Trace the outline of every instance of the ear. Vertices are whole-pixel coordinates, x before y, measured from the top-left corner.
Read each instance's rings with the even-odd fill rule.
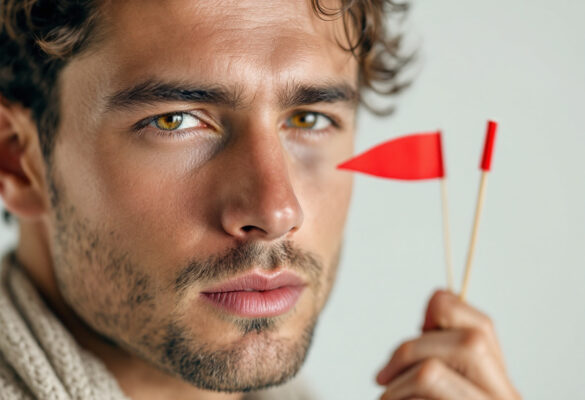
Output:
[[[10,104],[0,97],[0,194],[7,210],[21,219],[36,219],[42,216],[48,209],[48,198],[45,179],[45,169],[38,139],[36,124],[32,121],[31,111],[18,105]]]

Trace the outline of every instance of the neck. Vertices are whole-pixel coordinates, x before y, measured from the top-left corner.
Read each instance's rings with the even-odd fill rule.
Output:
[[[58,286],[49,245],[50,240],[45,223],[38,221],[19,221],[19,241],[16,251],[16,256],[29,278],[38,290],[48,306],[72,335],[80,346],[91,353],[103,362],[113,376],[124,393],[129,397],[136,400],[188,399],[193,400],[233,400],[244,399],[241,393],[231,394],[212,392],[199,389],[180,379],[166,374],[140,358],[127,352],[116,345],[106,340],[100,335],[91,329],[82,319],[78,317],[62,296]]]

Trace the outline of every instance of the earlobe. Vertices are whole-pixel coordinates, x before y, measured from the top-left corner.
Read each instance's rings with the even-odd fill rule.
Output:
[[[41,171],[42,163],[40,152],[33,147],[38,145],[38,138],[35,125],[31,120],[30,113],[25,109],[19,106],[13,106],[1,100],[0,105],[0,194],[8,211],[20,218],[27,219],[34,219],[40,217],[47,209],[43,188],[44,184],[44,176]]]

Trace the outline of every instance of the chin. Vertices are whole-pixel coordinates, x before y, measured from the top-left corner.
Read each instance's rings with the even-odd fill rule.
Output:
[[[295,332],[283,332],[278,327],[278,319],[268,318],[237,320],[235,324],[241,338],[230,344],[216,345],[207,344],[190,338],[186,331],[172,324],[167,327],[165,336],[160,348],[162,352],[157,363],[163,370],[201,389],[226,392],[244,392],[263,389],[283,384],[295,376],[303,365],[310,348],[317,319],[309,320],[301,329],[298,324]]]

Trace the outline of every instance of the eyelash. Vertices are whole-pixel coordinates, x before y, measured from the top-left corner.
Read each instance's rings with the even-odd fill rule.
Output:
[[[331,128],[340,129],[341,125],[337,119],[324,113],[307,110],[298,110],[286,119],[284,126],[297,134],[305,136],[321,136],[330,133]],[[132,130],[139,136],[143,136],[146,132],[147,128],[157,120],[162,117],[181,115],[183,118],[187,115],[200,121],[205,126],[203,129],[214,129],[205,120],[191,112],[170,112],[149,117],[142,120],[132,126]],[[321,117],[329,120],[330,126],[318,130],[314,130],[310,128],[302,128],[287,126],[286,122],[292,118],[303,113],[308,114],[314,114],[317,118]],[[155,127],[155,134],[162,137],[172,137],[178,139],[188,136],[193,129],[201,129],[203,128],[187,128],[172,130],[166,130]]]
[[[312,114],[316,116],[316,118],[324,118],[331,124],[325,128],[320,129],[316,130],[312,128],[303,128],[287,127],[290,129],[297,130],[301,132],[309,133],[309,131],[312,135],[317,134],[323,134],[328,132],[331,127],[338,129],[340,128],[340,122],[335,118],[326,114],[320,112],[308,110],[298,110],[293,114],[285,120],[287,121],[296,116],[303,114]],[[285,124],[286,127],[286,121]]]
[[[321,140],[325,140],[333,135],[340,133],[343,129],[344,126],[339,118],[330,115],[315,111],[307,110],[299,110],[287,118],[288,120],[296,115],[304,113],[310,113],[314,114],[318,117],[326,118],[330,124],[325,128],[319,130],[288,127],[294,140],[299,140],[309,145],[313,144],[317,145]]]
[[[202,118],[192,112],[171,112],[169,113],[165,113],[146,118],[133,125],[132,130],[139,136],[143,136],[148,128],[158,119],[165,117],[179,115],[183,117],[188,116],[199,120],[201,124],[206,127],[192,128],[187,128],[172,130],[166,130],[154,127],[155,134],[162,137],[171,137],[179,139],[189,135],[193,129],[212,129],[210,124],[208,123]]]

